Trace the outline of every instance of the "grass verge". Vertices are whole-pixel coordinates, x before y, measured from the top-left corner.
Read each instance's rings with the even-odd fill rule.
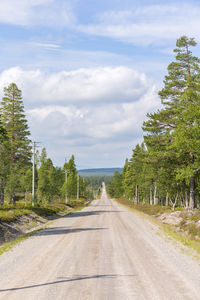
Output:
[[[57,203],[47,204],[42,206],[29,209],[17,209],[12,208],[12,212],[7,209],[0,210],[0,221],[3,221],[8,223],[16,221],[18,217],[25,215],[32,214],[30,213],[34,212],[39,216],[48,217],[60,212],[65,212],[67,216],[72,214],[78,211],[80,211],[85,207],[86,201],[81,199],[74,201],[76,200],[69,201],[68,205],[72,208],[71,210],[67,209],[67,207],[65,203]],[[0,247],[0,255],[1,255],[5,252],[12,249],[14,247],[23,241],[27,239],[38,232],[44,229],[54,221],[47,221],[46,225],[41,225],[41,227],[28,233],[24,234],[9,242],[4,242]]]
[[[17,203],[14,205],[4,206],[0,208],[0,221],[9,223],[14,221],[18,219],[20,216],[33,214],[31,213],[35,212],[38,216],[48,217],[51,216],[60,212],[66,213],[69,211],[69,207],[74,208],[80,207],[84,205],[87,201],[84,199],[71,199],[67,204],[67,206],[65,202],[55,202],[43,204],[38,204],[33,208],[29,205],[27,208],[24,203]]]
[[[25,240],[31,236],[35,234],[43,229],[45,229],[46,226],[43,226],[39,229],[35,230],[31,232],[21,236],[14,240],[13,241],[4,243],[0,248],[0,255],[1,255],[5,252],[12,249],[14,247],[21,242]]]
[[[137,205],[130,201],[126,199],[114,199],[115,201],[126,208],[128,208],[128,210],[141,215],[143,217],[147,219],[151,222],[155,224],[169,237],[185,246],[190,249],[195,250],[198,255],[196,256],[200,259],[200,242],[196,240],[196,236],[197,230],[199,233],[199,229],[197,227],[194,231],[194,225],[192,225],[182,226],[180,221],[180,227],[168,224],[163,223],[159,220],[155,217],[157,217],[163,213],[167,212],[171,212],[170,208],[164,207],[145,205]],[[187,217],[187,220],[195,220],[195,221],[199,220],[200,214],[198,211],[197,214],[193,215]],[[192,233],[187,231],[188,227],[192,227],[193,229]],[[186,251],[187,254],[192,254],[193,257],[195,253],[191,253],[187,251]],[[181,232],[177,231],[177,230],[181,229]],[[188,233],[190,234],[188,237]]]
[[[123,198],[119,199],[116,199],[116,201],[120,204],[124,205],[127,207],[133,208],[139,211],[141,211],[145,213],[146,214],[154,216],[158,216],[164,213],[171,212],[171,208],[169,207],[158,205],[140,204],[138,204],[138,205],[127,199]],[[175,210],[173,211],[182,210],[182,208],[175,208]]]

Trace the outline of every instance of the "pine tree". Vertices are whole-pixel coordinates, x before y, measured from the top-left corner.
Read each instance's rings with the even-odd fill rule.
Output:
[[[113,179],[111,184],[108,187],[108,191],[111,197],[114,197],[119,198],[123,196],[123,191],[124,193],[123,189],[122,180],[122,175],[117,171],[115,171],[113,175]]]
[[[11,83],[7,88],[4,88],[4,93],[5,95],[2,100],[1,107],[1,117],[2,123],[7,133],[8,138],[10,142],[10,155],[11,163],[16,163],[25,164],[29,163],[31,155],[30,141],[29,138],[30,133],[28,129],[28,124],[24,112],[24,108],[22,98],[22,94],[15,83]]]
[[[165,78],[164,83],[164,87],[159,93],[164,108],[156,113],[148,115],[149,119],[148,121],[144,123],[143,130],[150,134],[145,137],[145,141],[152,150],[154,156],[166,166],[167,162],[177,162],[173,165],[173,169],[177,175],[176,180],[182,180],[183,186],[187,180],[189,181],[190,197],[190,208],[194,208],[195,204],[195,195],[194,191],[195,187],[195,173],[198,169],[195,162],[197,155],[196,155],[199,145],[199,141],[197,141],[199,122],[199,102],[200,80],[200,60],[192,55],[190,48],[191,47],[196,45],[195,39],[184,36],[178,39],[176,44],[177,48],[173,50],[176,54],[176,61],[171,63],[168,67],[168,74]],[[186,168],[183,166],[186,160],[187,161]],[[182,171],[180,172],[180,166],[182,163]],[[187,147],[183,146],[185,145],[190,145]]]
[[[174,149],[177,154],[177,149],[181,149],[182,154],[188,156],[187,170],[185,173],[186,176],[182,176],[183,179],[188,179],[190,188],[190,202],[189,206],[192,210],[195,205],[195,158],[196,152],[199,146],[199,110],[200,72],[200,59],[192,55],[190,48],[197,45],[194,39],[183,36],[178,39],[176,44],[177,48],[173,50],[176,54],[176,62],[171,63],[168,68],[169,75],[165,77],[164,88],[159,92],[163,103],[167,107],[167,112],[171,112],[168,118],[168,124],[170,120],[174,124],[174,129],[172,137],[172,145],[171,149]],[[180,151],[177,158],[179,158]],[[194,142],[196,146],[195,148]]]
[[[47,153],[46,148],[43,147],[41,153],[40,158],[39,156],[39,161],[40,165],[45,163],[47,159]]]
[[[56,193],[56,185],[57,185],[55,173],[55,169],[53,165],[52,160],[48,158],[48,159],[43,162],[40,167],[38,173],[38,186],[37,193],[39,202],[49,202],[53,201],[54,197],[54,196]]]
[[[4,96],[1,103],[1,119],[3,127],[6,131],[8,140],[7,145],[7,154],[9,157],[9,177],[7,183],[7,190],[13,202],[15,201],[15,194],[18,185],[20,174],[24,172],[24,169],[30,165],[31,151],[29,136],[30,135],[26,118],[24,112],[24,108],[22,98],[22,94],[15,83],[11,83],[9,86],[4,88]]]
[[[63,169],[67,171],[67,183],[68,184],[64,183],[62,189],[63,197],[67,191],[67,195],[69,198],[76,197],[77,193],[77,170],[76,168],[74,155],[72,155],[70,159],[67,163],[64,164],[64,168]]]
[[[0,123],[0,205],[3,205],[4,203],[4,193],[6,182],[6,181],[8,174],[8,170],[9,162],[7,153],[8,143],[8,139],[7,137],[5,128],[2,125],[2,123]]]

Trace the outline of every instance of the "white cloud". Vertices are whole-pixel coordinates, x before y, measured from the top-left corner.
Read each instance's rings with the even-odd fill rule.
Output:
[[[42,72],[39,70],[25,71],[18,67],[12,68],[5,71],[0,74],[0,86],[8,85],[11,82],[16,82],[23,91],[23,94],[28,106],[32,106],[35,105],[35,101],[39,101],[39,105],[52,104],[80,104],[84,105],[89,103],[106,102],[106,103],[119,102],[130,102],[138,100],[149,88],[151,84],[144,74],[139,73],[132,69],[127,67],[122,66],[120,67],[111,67],[85,68],[72,71],[65,71],[49,74]]]
[[[0,19],[0,23],[4,23],[8,24],[28,26],[37,25],[42,25],[55,27],[56,26],[63,26],[68,25],[74,22],[75,18],[70,5],[69,1],[45,0],[6,0],[1,2]]]
[[[104,67],[75,70],[68,72],[64,71],[59,73],[45,74],[39,70],[25,71],[18,67],[6,70],[0,74],[0,78],[1,88],[11,82],[16,82],[23,93],[24,102],[33,138],[43,143],[47,148],[49,155],[54,158],[55,164],[62,164],[65,155],[74,153],[79,161],[84,160],[86,155],[92,159],[99,157],[99,164],[97,161],[95,165],[100,167],[104,156],[104,162],[111,166],[118,165],[117,161],[117,157],[122,157],[122,161],[129,154],[130,150],[138,141],[142,136],[141,126],[146,114],[159,106],[159,101],[151,81],[143,74],[136,72],[132,68],[122,67]]]
[[[182,4],[164,5],[154,5],[144,6],[127,11],[114,11],[106,12],[99,16],[95,22],[84,25],[79,25],[79,31],[92,35],[105,36],[125,42],[142,45],[157,44],[170,39],[175,39],[181,35],[185,34],[190,36],[194,36],[200,40],[200,34],[199,30],[200,22],[200,5],[196,4],[188,4],[180,3]]]
[[[131,150],[137,143],[142,141],[142,133],[141,126],[146,117],[146,113],[154,110],[159,107],[159,101],[153,89],[135,103],[119,104],[112,104],[108,105],[104,104],[96,106],[91,104],[87,108],[74,106],[64,107],[66,106],[55,106],[39,108],[27,111],[28,118],[32,134],[35,140],[41,141],[47,148],[49,154],[57,164],[62,164],[66,155],[74,154],[79,164],[83,164],[83,161],[92,162],[88,167],[116,166],[123,163],[125,157],[130,156]],[[106,160],[104,156],[106,153]]]
[[[57,44],[47,43],[32,42],[27,44],[30,44],[32,46],[41,47],[49,49],[49,48],[58,49],[61,47],[61,46]]]

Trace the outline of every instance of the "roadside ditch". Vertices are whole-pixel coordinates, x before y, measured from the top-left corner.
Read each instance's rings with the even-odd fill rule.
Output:
[[[49,204],[34,208],[21,208],[17,207],[7,208],[1,208],[0,211],[0,254],[2,253],[5,245],[14,242],[19,239],[23,239],[44,228],[49,222],[54,220],[71,214],[82,209],[90,204],[90,201],[82,200],[71,200],[68,204],[62,203],[55,203]]]

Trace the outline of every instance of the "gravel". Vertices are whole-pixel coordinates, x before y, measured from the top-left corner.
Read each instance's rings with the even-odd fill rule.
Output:
[[[82,211],[52,222],[50,226],[17,246],[12,250],[0,256],[0,299],[24,299],[33,300],[38,299],[43,300],[66,299],[75,300],[79,299],[110,300],[141,300],[145,299],[176,300],[200,300],[200,262],[185,254],[180,246],[167,238],[157,226],[139,214],[128,211],[107,197],[104,190],[101,200],[96,200]]]

